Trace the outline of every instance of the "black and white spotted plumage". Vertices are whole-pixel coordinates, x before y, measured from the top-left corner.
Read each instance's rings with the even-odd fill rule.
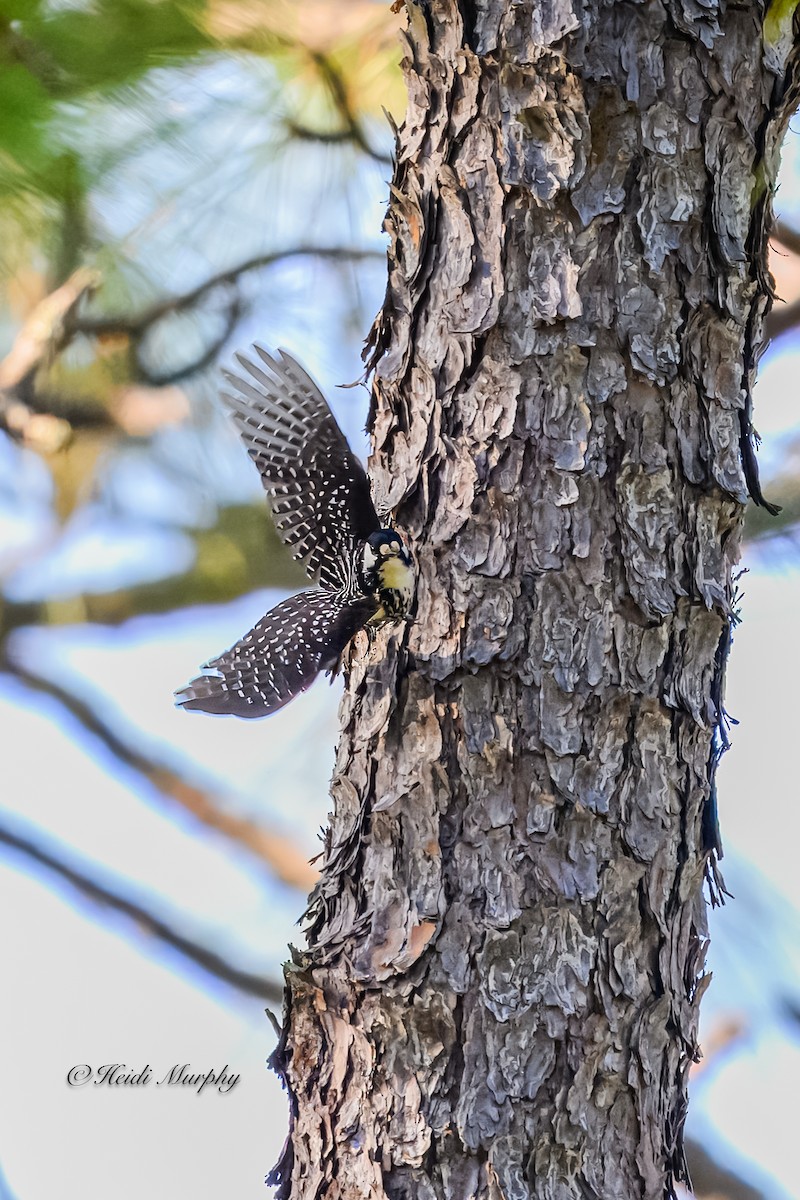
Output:
[[[258,468],[278,532],[297,560],[303,561],[310,579],[321,586],[345,591],[353,585],[352,570],[358,545],[380,528],[363,466],[351,451],[320,390],[298,363],[282,350],[275,357],[256,344],[257,362],[240,355],[235,356],[244,374],[223,373],[229,387],[222,392],[249,453]]]
[[[341,593],[321,590],[303,592],[280,603],[263,617],[250,632],[226,653],[204,665],[204,670],[212,672],[196,679],[178,695],[183,708],[216,714],[259,717],[278,710],[309,687],[320,671],[333,669],[348,641],[374,614],[379,605],[371,596],[345,598]]]
[[[243,374],[223,373],[228,387],[222,393],[252,459],[258,467],[278,533],[318,588],[287,599],[275,607],[233,648],[204,665],[204,673],[176,695],[184,709],[258,718],[278,710],[311,684],[320,670],[333,670],[351,637],[363,626],[401,618],[409,606],[413,579],[410,558],[395,531],[381,529],[363,467],[351,451],[321,392],[302,368],[283,350],[274,355],[255,345],[256,360],[236,355]]]

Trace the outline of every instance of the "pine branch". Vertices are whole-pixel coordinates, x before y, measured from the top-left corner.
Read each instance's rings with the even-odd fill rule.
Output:
[[[1,664],[5,671],[27,688],[51,699],[89,735],[111,753],[118,763],[134,771],[154,788],[157,797],[168,805],[175,804],[198,820],[253,856],[281,882],[305,891],[310,890],[317,878],[317,873],[290,840],[270,832],[258,823],[225,811],[213,792],[188,781],[170,766],[145,753],[121,736],[91,705],[60,685],[37,674],[5,656]]]
[[[336,262],[373,260],[384,261],[385,254],[381,249],[333,246],[325,247],[301,246],[252,257],[233,267],[212,276],[188,292],[162,300],[135,316],[121,314],[116,316],[96,317],[86,316],[73,318],[70,327],[72,332],[95,336],[122,334],[141,336],[154,324],[163,318],[195,307],[213,291],[235,284],[243,275],[293,259],[315,257]]]
[[[224,981],[241,993],[274,1003],[282,1003],[283,989],[279,982],[243,970],[230,963],[215,952],[183,935],[143,906],[113,891],[90,876],[86,871],[68,863],[62,858],[39,845],[32,839],[19,834],[0,822],[0,842],[27,860],[41,866],[68,883],[84,896],[98,904],[127,917],[143,931],[169,946],[213,976]]]

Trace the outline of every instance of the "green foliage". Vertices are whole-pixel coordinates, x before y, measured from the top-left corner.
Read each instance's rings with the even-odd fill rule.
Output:
[[[129,428],[119,413],[170,401],[144,394],[159,381],[192,369],[196,410],[203,408],[204,387],[197,364],[210,363],[248,306],[277,303],[256,272],[238,276],[235,268],[289,247],[364,241],[356,219],[348,240],[344,222],[357,215],[365,172],[383,180],[388,176],[390,136],[381,107],[403,110],[395,15],[370,0],[287,2],[275,0],[0,0],[0,358],[34,329],[43,354],[15,385],[23,406],[71,425],[73,444],[48,459],[61,519],[86,501],[94,472]],[[184,599],[224,599],[257,583],[246,564],[260,561],[256,547],[240,548],[251,517],[224,511],[218,531],[197,537],[197,560]],[[70,312],[66,325],[52,316],[51,300],[78,268],[88,267],[101,283]],[[158,606],[185,602],[175,580],[134,600]],[[303,272],[287,262],[273,272],[281,305]],[[349,262],[340,265],[344,301],[359,307],[359,286]],[[229,282],[204,290],[204,282],[230,272]],[[263,513],[251,531],[263,547]],[[198,301],[173,305],[175,297],[198,295]],[[287,567],[287,582],[299,582]]]
[[[42,3],[3,5],[24,10],[11,24],[6,16],[6,50],[18,58],[52,96],[62,98],[75,98],[93,90],[110,88],[134,82],[155,67],[183,61],[212,48],[213,44],[204,28],[205,0],[96,0],[90,6],[52,12]]]
[[[75,267],[104,255],[104,265],[120,280],[119,254],[133,261],[136,248],[97,220],[96,192],[107,193],[129,168],[139,172],[129,197],[132,208],[151,198],[151,224],[159,220],[158,206],[185,205],[186,170],[171,172],[167,156],[210,156],[228,157],[237,144],[237,127],[244,126],[238,152],[243,172],[251,176],[285,150],[287,139],[342,134],[363,151],[373,135],[364,132],[361,123],[398,99],[400,84],[394,30],[384,11],[361,0],[326,7],[324,20],[312,19],[302,7],[263,0],[233,0],[222,7],[207,0],[93,0],[84,4],[54,5],[45,0],[0,0],[0,184],[6,277],[16,269],[9,243],[37,241],[47,263],[44,291],[61,281]],[[203,87],[186,101],[198,68],[210,68],[215,82],[229,78],[238,92],[217,91],[207,119],[199,100]],[[205,196],[201,218],[227,200],[220,187],[233,185],[204,166]],[[138,158],[160,147],[164,151],[157,181]],[[263,152],[259,158],[250,133],[263,129]],[[219,116],[227,103],[232,107],[224,137]],[[164,291],[156,262],[152,296]],[[179,191],[169,193],[171,175]],[[267,70],[249,69],[261,60]]]
[[[213,42],[203,28],[206,0],[98,0],[90,6],[51,12],[41,0],[0,0],[0,168],[0,187],[5,192],[28,190],[60,200],[73,194],[77,167],[73,157],[68,178],[64,171],[68,124],[62,120],[68,103],[135,83],[156,67],[184,62],[213,48]],[[71,117],[80,120],[80,113],[73,106]]]
[[[4,165],[3,173],[24,167],[29,171],[43,168],[48,160],[47,125],[53,114],[52,99],[40,82],[26,67],[6,60],[0,71],[0,110],[4,116],[0,124],[0,150]]]

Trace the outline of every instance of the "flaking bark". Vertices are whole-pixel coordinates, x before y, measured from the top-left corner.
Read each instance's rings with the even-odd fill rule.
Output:
[[[391,239],[387,298],[372,335],[374,477],[412,543],[419,568],[416,622],[353,656],[332,791],[335,806],[311,913],[309,946],[288,969],[285,1029],[275,1059],[291,1093],[291,1135],[272,1180],[283,1197],[547,1200],[663,1198],[686,1176],[682,1145],[688,1069],[697,1055],[698,1002],[706,985],[704,876],[715,835],[709,808],[723,728],[722,683],[734,612],[734,580],[747,490],[760,499],[751,445],[751,390],[770,285],[763,260],[779,144],[795,98],[795,15],[789,6],[685,1],[635,3],[409,2],[404,65],[409,92],[386,224]]]

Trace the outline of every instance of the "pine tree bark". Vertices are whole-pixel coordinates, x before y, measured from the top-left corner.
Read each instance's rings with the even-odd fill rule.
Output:
[[[408,0],[404,66],[409,92],[386,225],[391,241],[387,298],[374,330],[373,475],[413,546],[419,569],[416,622],[355,653],[346,692],[322,877],[311,903],[309,945],[288,968],[285,1025],[275,1060],[291,1094],[291,1135],[272,1179],[282,1197],[546,1200],[663,1198],[686,1176],[682,1140],[707,941],[703,879],[713,847],[713,777],[724,738],[723,677],[735,607],[734,579],[747,491],[760,500],[751,442],[751,387],[770,290],[764,255],[780,141],[796,96],[793,5],[680,0],[573,5],[569,0]]]

